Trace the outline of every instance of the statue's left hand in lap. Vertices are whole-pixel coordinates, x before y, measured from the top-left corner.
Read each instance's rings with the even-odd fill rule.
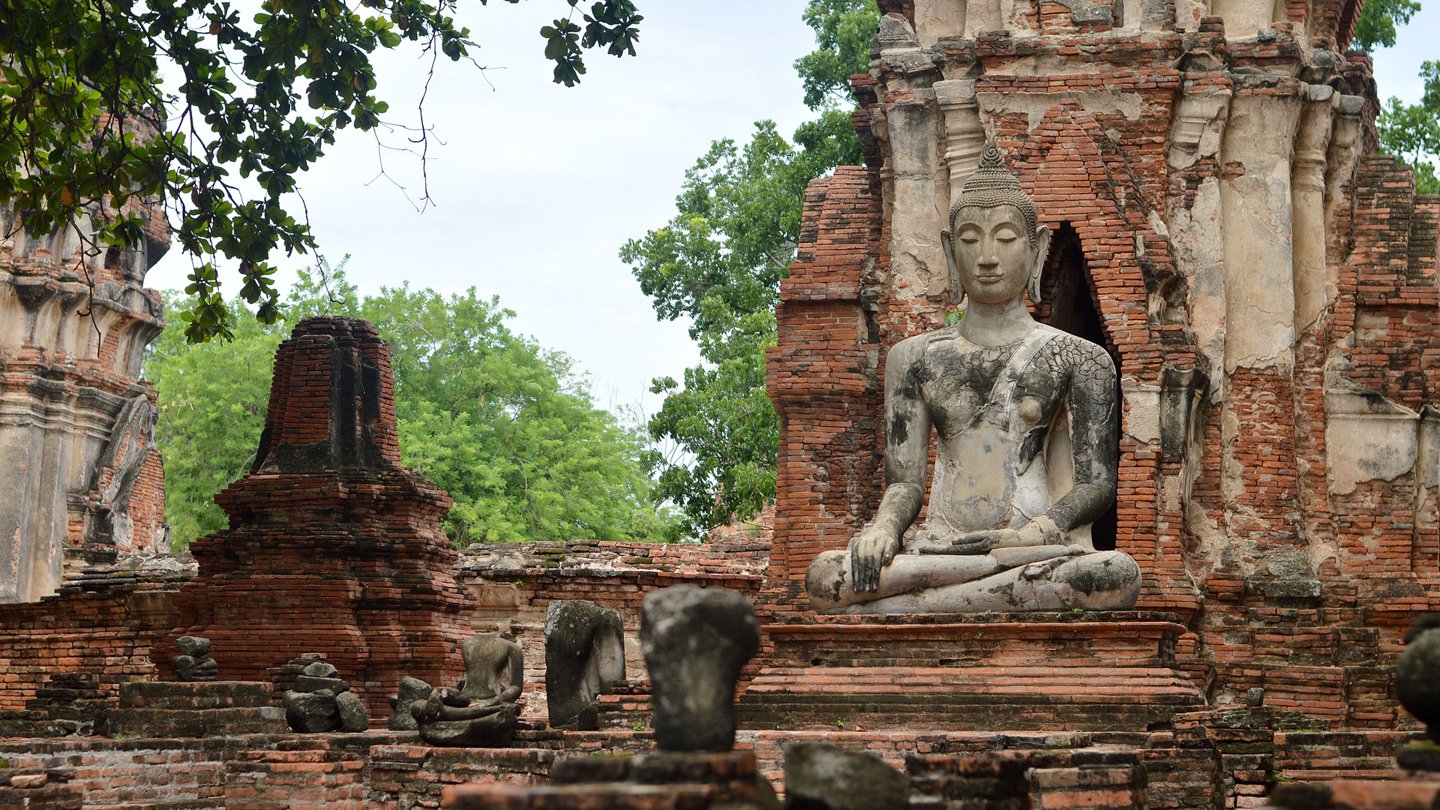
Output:
[[[824,552],[812,564],[805,580],[814,605],[821,610],[866,613],[1095,610],[1133,608],[1141,577],[1133,558],[1118,551],[1096,551],[1088,527],[1115,502],[1117,385],[1114,364],[1101,346],[1034,321],[1024,303],[1026,289],[1036,301],[1050,234],[992,142],[951,208],[950,229],[942,232],[954,290],[969,303],[960,324],[899,342],[888,354],[885,383],[887,485],[876,515],[842,551]],[[938,440],[925,522],[914,525],[921,511],[932,428]]]

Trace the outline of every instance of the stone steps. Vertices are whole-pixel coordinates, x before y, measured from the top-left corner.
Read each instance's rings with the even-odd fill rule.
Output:
[[[265,706],[195,710],[177,709],[119,709],[108,713],[108,734],[113,737],[145,738],[206,737],[220,735],[261,734],[281,734],[289,731],[282,707]]]
[[[274,686],[270,683],[250,681],[140,682],[122,684],[120,694],[120,706],[125,709],[140,708],[183,710],[198,710],[224,708],[261,707],[273,705]]]
[[[207,682],[132,682],[121,685],[120,708],[107,712],[108,733],[113,736],[143,738],[205,737],[221,735],[284,733],[288,731],[283,709],[272,705],[273,686],[269,683],[237,681],[211,681]]]
[[[1175,668],[1175,642],[1184,629],[1165,614],[1129,612],[1105,617],[1069,618],[1061,615],[981,617],[888,617],[865,621],[833,616],[811,624],[769,625],[765,629],[774,646],[739,698],[740,727],[806,730],[925,728],[941,731],[1141,731],[1164,724],[1178,712],[1205,705],[1189,676]]]

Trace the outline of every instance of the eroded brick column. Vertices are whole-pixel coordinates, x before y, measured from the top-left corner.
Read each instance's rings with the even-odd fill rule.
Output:
[[[1279,564],[1282,549],[1298,542],[1297,470],[1295,461],[1293,383],[1296,302],[1294,280],[1294,247],[1290,158],[1305,86],[1298,82],[1263,82],[1237,87],[1222,148],[1221,212],[1224,231],[1226,323],[1224,361],[1229,380],[1221,417],[1224,524],[1231,547],[1248,566]]]

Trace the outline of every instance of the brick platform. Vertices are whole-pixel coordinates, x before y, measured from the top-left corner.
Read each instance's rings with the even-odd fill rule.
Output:
[[[1396,732],[1282,731],[1279,714],[1262,709],[1224,713],[1202,712],[1177,716],[1173,729],[1149,732],[739,731],[736,750],[753,758],[753,770],[780,788],[784,745],[794,742],[826,742],[847,750],[869,753],[912,775],[912,807],[1030,808],[1033,796],[1071,794],[1071,788],[1096,788],[1111,799],[1143,790],[1143,806],[1154,809],[1257,807],[1276,783],[1341,780],[1379,782],[1368,790],[1381,794],[1406,776],[1394,767],[1394,751],[1415,736]],[[418,744],[415,733],[232,735],[207,738],[18,740],[0,741],[0,756],[9,766],[0,772],[0,807],[48,797],[94,808],[269,808],[336,807],[409,809],[438,807],[444,789],[476,781],[523,786],[565,785],[570,762],[600,754],[617,763],[654,749],[648,732],[565,732],[522,730],[513,749],[437,748]],[[47,789],[7,787],[9,775],[46,773]],[[1003,787],[1011,804],[957,803]],[[614,776],[613,780],[647,785],[644,779]],[[1041,772],[1069,773],[1038,778]]]
[[[285,733],[288,729],[282,708],[273,705],[274,687],[266,682],[217,681],[213,682],[130,682],[120,687],[120,708],[107,712],[108,734],[117,737],[202,737],[241,734]]]
[[[493,783],[461,786],[444,791],[444,808],[487,810],[706,810],[713,808],[728,810],[747,810],[773,806],[773,792],[759,775],[755,754],[743,752],[682,754],[672,753],[647,754],[631,758],[601,757],[559,762],[550,775],[557,785],[532,787]]]
[[[1277,810],[1353,810],[1360,808],[1367,810],[1430,810],[1440,804],[1440,781],[1377,782],[1361,780],[1338,780],[1327,784],[1289,784],[1277,786],[1272,804],[1268,806]]]
[[[811,624],[770,625],[763,628],[774,649],[740,696],[739,709],[743,727],[794,729],[851,728],[927,728],[941,730],[1143,730],[1169,720],[1176,712],[1203,706],[1203,698],[1189,677],[1175,668],[1176,642],[1185,631],[1172,614],[1127,612],[1103,618],[1048,614],[1001,616],[918,616],[881,618],[828,617]]]

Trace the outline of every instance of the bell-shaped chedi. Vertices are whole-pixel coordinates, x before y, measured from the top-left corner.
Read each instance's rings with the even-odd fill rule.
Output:
[[[453,577],[457,554],[440,525],[452,501],[441,489],[400,465],[389,349],[369,322],[347,318],[323,317],[304,320],[278,349],[266,423],[251,471],[215,498],[231,519],[229,530],[197,540],[190,546],[200,572],[175,598],[183,622],[158,649],[171,649],[174,639],[189,634],[210,638],[214,655],[224,661],[226,679],[266,680],[266,671],[306,652],[316,651],[341,670],[377,716],[384,716],[384,696],[394,692],[403,673],[434,682],[451,682],[460,675],[463,593]],[[172,675],[169,660],[156,660],[164,678]]]

